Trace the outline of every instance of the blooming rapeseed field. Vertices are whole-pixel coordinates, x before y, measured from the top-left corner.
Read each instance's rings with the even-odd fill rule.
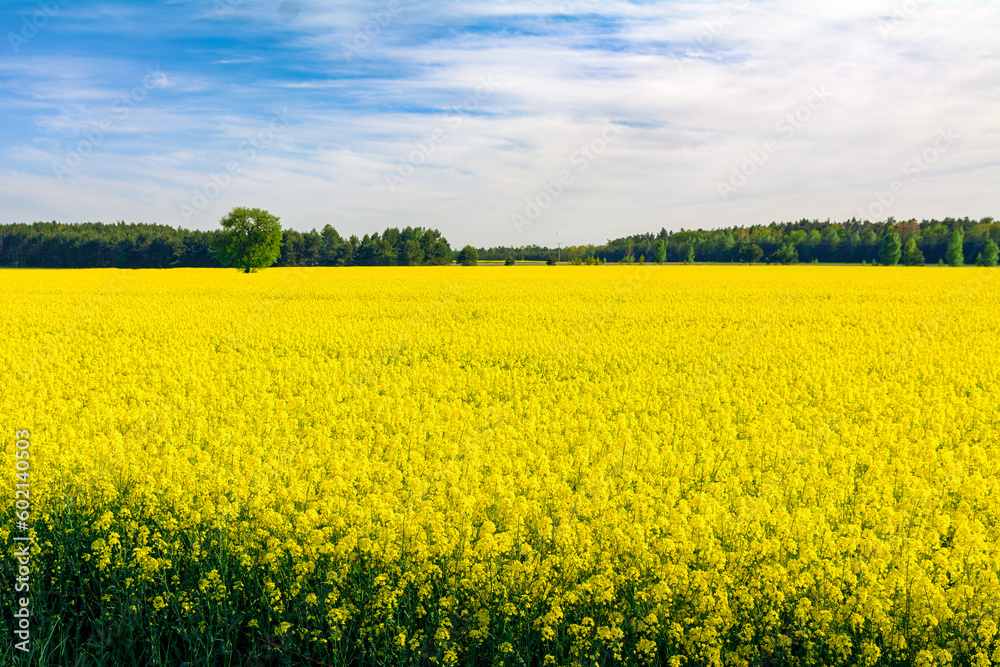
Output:
[[[8,546],[14,533],[15,430],[31,431],[32,643],[38,664],[196,664],[675,665],[1000,665],[1000,324],[1000,270],[841,267],[607,267],[272,269],[252,276],[221,270],[119,271],[0,271],[4,493],[9,509],[0,525]],[[15,569],[7,558],[2,580],[12,592]]]

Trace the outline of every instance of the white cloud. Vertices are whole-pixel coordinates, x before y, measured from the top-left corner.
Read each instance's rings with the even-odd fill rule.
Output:
[[[106,143],[53,198],[55,179],[44,174],[60,140],[95,117],[116,91],[91,70],[95,62],[61,56],[77,77],[46,76],[35,61],[0,66],[0,81],[22,92],[21,101],[2,104],[34,119],[37,135],[10,141],[2,197],[11,219],[141,219],[182,224],[178,208],[239,154],[239,145],[263,126],[274,107],[286,106],[293,121],[186,227],[212,228],[229,207],[249,203],[266,207],[300,230],[332,223],[344,234],[373,232],[388,226],[422,225],[441,229],[454,245],[545,244],[595,242],[635,232],[813,218],[848,219],[903,173],[905,161],[931,143],[941,127],[959,136],[886,212],[898,218],[996,215],[998,72],[1000,9],[988,2],[920,3],[916,12],[894,16],[893,2],[611,3],[581,2],[406,3],[393,13],[386,2],[325,9],[304,1],[282,11],[290,56],[299,54],[302,66],[277,65],[266,51],[212,58],[216,67],[190,68],[163,58],[171,89],[142,107],[120,129],[130,140]],[[595,139],[610,119],[624,130],[531,224],[517,230],[510,218],[566,168],[581,146]],[[739,188],[723,201],[718,186],[771,139],[777,146]],[[241,21],[274,22],[273,4],[247,2],[238,8]],[[386,182],[421,144],[431,149],[395,190]],[[370,41],[348,60],[343,49],[367,25]],[[475,96],[482,79],[494,81],[495,90]],[[447,136],[427,144],[437,128]],[[559,12],[577,15],[573,21],[557,19]]]

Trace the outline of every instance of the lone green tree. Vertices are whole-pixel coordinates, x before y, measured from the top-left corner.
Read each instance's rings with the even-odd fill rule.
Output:
[[[954,267],[960,267],[964,265],[963,243],[964,239],[964,235],[961,229],[955,229],[950,238],[947,248],[945,258],[946,263]]]
[[[759,262],[763,257],[763,251],[760,246],[754,243],[749,244],[745,243],[740,245],[739,256],[740,261],[751,265],[755,262]]]
[[[262,209],[237,207],[221,220],[222,231],[215,241],[215,248],[220,262],[225,266],[234,266],[246,273],[251,273],[274,264],[280,256],[283,236],[279,218]]]
[[[457,260],[460,265],[467,266],[476,266],[478,262],[478,252],[476,248],[470,245],[466,245],[459,253]]]
[[[902,252],[902,263],[907,266],[923,266],[925,262],[925,258],[922,252],[917,246],[915,238],[912,235],[907,241]]]
[[[881,263],[886,266],[893,266],[897,265],[902,255],[901,248],[901,240],[898,232],[894,231],[886,235],[879,252],[879,258]]]

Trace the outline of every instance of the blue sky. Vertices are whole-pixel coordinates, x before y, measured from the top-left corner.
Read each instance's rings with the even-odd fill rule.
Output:
[[[0,5],[0,89],[0,222],[137,220],[208,230],[233,206],[260,206],[280,216],[284,225],[304,231],[330,223],[346,236],[409,225],[439,228],[455,246],[597,243],[631,233],[800,219],[976,217],[1000,215],[1000,3],[983,0],[645,2],[570,0],[524,2],[229,0],[141,2],[78,0],[40,0]]]

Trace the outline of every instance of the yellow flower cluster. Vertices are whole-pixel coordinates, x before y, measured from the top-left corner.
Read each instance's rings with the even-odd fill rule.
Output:
[[[1000,271],[883,269],[852,267],[610,267],[272,269],[252,276],[220,270],[0,272],[5,311],[0,342],[4,461],[13,462],[15,428],[32,431],[32,528],[44,546],[37,564],[66,595],[95,590],[141,608],[147,625],[168,617],[221,633],[211,619],[238,617],[243,631],[332,665],[366,661],[421,664],[644,664],[707,665],[1000,664],[1000,341]],[[13,506],[13,465],[4,495]]]

